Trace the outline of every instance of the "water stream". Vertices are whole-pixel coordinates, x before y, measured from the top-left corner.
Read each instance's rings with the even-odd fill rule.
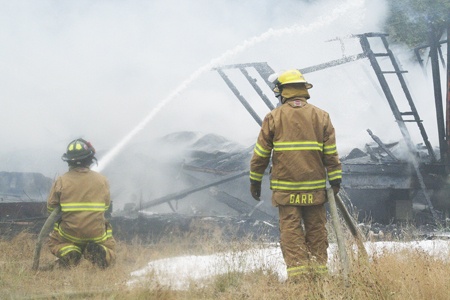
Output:
[[[132,139],[137,134],[151,121],[158,112],[189,86],[189,85],[203,74],[218,66],[226,60],[236,55],[257,44],[267,40],[273,37],[277,37],[290,34],[301,34],[321,29],[332,24],[335,21],[351,10],[363,7],[365,0],[348,0],[340,4],[338,2],[335,7],[328,13],[318,17],[316,21],[312,23],[304,25],[295,24],[293,26],[281,29],[270,29],[258,36],[253,37],[245,41],[241,44],[225,52],[218,57],[213,59],[208,63],[195,71],[185,80],[170,94],[164,99],[134,128],[116,145],[99,160],[99,164],[93,169],[99,172],[103,170],[113,159]]]

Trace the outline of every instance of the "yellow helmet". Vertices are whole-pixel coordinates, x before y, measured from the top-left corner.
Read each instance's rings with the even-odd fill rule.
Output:
[[[67,147],[67,151],[62,156],[62,160],[69,162],[74,162],[81,161],[88,158],[92,158],[95,159],[94,154],[95,156],[95,150],[91,143],[86,141],[86,140],[80,138],[70,142],[68,146]]]
[[[308,83],[305,79],[303,75],[300,71],[296,69],[292,69],[284,72],[280,75],[278,77],[276,81],[274,82],[275,84],[274,92],[278,93],[280,91],[280,87],[287,84],[301,83],[305,84],[305,86],[308,90],[314,86],[312,84]]]

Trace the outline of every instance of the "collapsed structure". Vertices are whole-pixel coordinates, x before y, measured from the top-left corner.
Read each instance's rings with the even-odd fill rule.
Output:
[[[439,135],[439,150],[437,154],[431,144],[404,78],[406,71],[401,69],[388,43],[386,33],[366,33],[350,37],[359,40],[362,49],[361,53],[313,66],[298,69],[304,74],[318,71],[363,59],[369,60],[403,138],[402,143],[384,144],[382,139],[367,129],[374,142],[363,149],[354,148],[346,157],[341,158],[343,166],[343,192],[361,221],[370,220],[386,224],[392,222],[437,222],[447,216],[450,211],[450,187],[447,181],[449,152],[448,139],[450,130],[449,121],[445,124],[443,117],[442,99],[439,99],[439,86],[435,86],[436,113]],[[148,199],[141,196],[113,213],[112,218],[120,239],[121,227],[149,234],[149,228],[163,232],[169,222],[175,223],[188,230],[190,221],[197,212],[191,205],[192,214],[185,216],[177,205],[199,193],[218,204],[215,210],[209,210],[209,216],[229,216],[229,221],[251,227],[257,224],[276,233],[277,215],[268,201],[255,204],[248,193],[248,165],[254,146],[242,149],[236,148],[222,152],[223,145],[215,139],[199,139],[192,144],[181,167],[187,185],[176,192]],[[40,220],[42,224],[46,217],[45,196],[51,185],[51,179],[37,181],[38,175],[21,175],[25,181],[20,181],[2,171],[0,191],[4,201],[0,202],[0,223],[9,225],[21,222],[25,224]],[[273,84],[268,78],[275,71],[266,63],[249,63],[217,67],[215,70],[255,121],[260,125],[261,119],[227,74],[231,70],[239,70],[251,87],[270,111],[276,106],[263,91],[257,80],[249,71],[258,74],[264,84],[273,89]],[[422,138],[423,144],[414,146],[406,123],[414,123]],[[394,80],[398,81],[405,96],[401,99],[395,98],[389,84]],[[145,213],[159,206],[169,207],[171,214],[162,215]],[[406,158],[398,155],[398,147],[405,144],[409,154]],[[435,45],[429,49],[431,58],[437,61],[439,48]],[[27,180],[38,184],[33,193],[25,189]],[[371,41],[376,39],[382,46],[383,51],[373,51]],[[433,61],[433,82],[440,81],[438,71]],[[167,138],[175,141],[190,135],[181,133]],[[217,143],[217,149],[205,150],[204,144]],[[18,187],[15,196],[9,195],[12,186]],[[389,69],[378,60],[389,61]],[[447,106],[449,102],[450,85],[447,94]],[[405,112],[398,107],[409,107]],[[437,46],[448,41],[438,41]],[[129,231],[123,235],[133,236]],[[400,106],[399,101],[405,102]]]
[[[342,158],[343,168],[343,187],[358,210],[360,219],[369,219],[384,223],[395,221],[411,221],[417,217],[414,208],[427,209],[430,215],[423,222],[436,222],[443,217],[437,214],[437,210],[448,216],[450,209],[449,189],[447,184],[449,148],[447,138],[450,134],[450,127],[448,121],[445,129],[440,86],[439,65],[437,64],[439,45],[448,41],[434,41],[430,47],[430,56],[432,60],[434,86],[435,90],[436,116],[439,135],[439,153],[436,154],[430,142],[403,75],[406,71],[401,69],[387,41],[387,34],[379,33],[367,33],[350,36],[359,39],[362,53],[298,70],[304,74],[321,70],[362,59],[369,60],[402,135],[409,154],[406,159],[398,157],[394,154],[397,143],[387,145],[369,129],[367,131],[375,142],[375,146],[367,145],[365,151],[356,148],[346,157]],[[256,79],[249,75],[248,69],[253,68],[272,90],[275,85],[267,79],[275,71],[266,63],[251,63],[217,67],[217,71],[234,94],[258,124],[263,123],[258,115],[226,74],[228,69],[239,69],[244,76],[269,109],[273,110],[274,106],[256,83]],[[416,123],[424,144],[417,146],[413,143],[406,123]],[[395,98],[390,85],[395,78],[399,83],[405,96],[401,99]],[[381,41],[382,47],[375,52],[372,48],[373,40]],[[406,101],[406,105],[401,106],[410,108],[405,111],[399,109],[399,101]],[[386,59],[391,67],[386,68]],[[383,68],[379,60],[384,60]]]

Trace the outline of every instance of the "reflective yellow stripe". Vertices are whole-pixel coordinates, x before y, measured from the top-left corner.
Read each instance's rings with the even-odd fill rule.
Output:
[[[312,266],[302,266],[287,268],[288,277],[290,277],[305,274],[310,272],[313,273],[320,274],[324,274],[328,272],[327,266],[325,265],[314,265]]]
[[[257,181],[262,181],[263,175],[263,174],[258,173],[254,172],[250,172],[250,179]]]
[[[70,235],[66,233],[60,228],[58,228],[58,231],[61,236],[66,239],[72,242],[77,243],[86,243],[90,241],[96,242],[100,242],[105,241],[108,237],[106,231],[102,236],[93,238],[77,238]]]
[[[342,179],[342,170],[335,170],[337,171],[329,172],[328,175],[328,180],[329,180],[332,181],[330,180]]]
[[[86,243],[90,241],[97,242],[101,242],[106,240],[107,239],[112,237],[112,229],[107,229],[105,233],[101,236],[100,237],[88,238],[80,238],[74,237],[64,232],[58,225],[58,223],[55,223],[54,228],[54,230],[58,232],[62,237],[72,242],[77,243]]]
[[[82,203],[61,203],[61,208],[62,212],[79,211],[98,211],[102,212],[106,210],[107,207],[106,207],[105,203],[86,203],[80,202]]]
[[[283,190],[310,190],[321,189],[326,187],[326,179],[321,179],[323,180],[307,181],[295,182],[276,180],[271,180],[271,187],[272,189]]]
[[[327,155],[333,154],[337,153],[336,144],[324,146],[323,143],[322,143],[315,141],[298,141],[296,142],[274,142],[274,151],[296,151],[311,150],[322,151]]]
[[[81,254],[82,254],[81,250],[82,249],[77,246],[73,245],[69,245],[61,248],[58,252],[59,252],[61,257],[65,256],[66,255],[70,252],[75,251]]]
[[[287,268],[287,273],[288,277],[290,277],[307,273],[308,271],[308,267],[306,266],[301,266],[297,267]]]
[[[333,145],[329,145],[324,147],[324,154],[327,155],[333,154],[337,153],[336,145],[334,143]]]
[[[316,141],[298,141],[296,142],[274,142],[274,151],[292,151],[307,150],[311,150],[322,151],[323,149],[323,143],[320,143]]]
[[[254,150],[255,153],[259,156],[265,158],[270,157],[270,155],[271,151],[269,150],[264,149],[262,146],[257,143],[256,144]]]
[[[324,274],[328,272],[327,266],[325,265],[316,265],[311,268],[312,271],[319,274]]]

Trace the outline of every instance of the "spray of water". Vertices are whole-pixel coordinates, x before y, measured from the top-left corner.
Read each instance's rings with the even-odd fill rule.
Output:
[[[296,25],[281,29],[270,29],[264,33],[246,40],[241,44],[232,49],[227,51],[220,56],[212,60],[207,64],[199,68],[185,80],[167,97],[162,101],[131,131],[112,149],[103,157],[100,159],[99,164],[95,169],[99,172],[108,165],[111,160],[128,144],[130,140],[144,128],[154,117],[160,110],[184,90],[194,81],[204,73],[219,65],[224,61],[249,48],[270,38],[291,34],[300,34],[310,32],[324,27],[329,25],[336,20],[352,9],[362,7],[365,1],[363,0],[349,0],[339,4],[329,14],[319,17],[316,22],[306,25]]]

